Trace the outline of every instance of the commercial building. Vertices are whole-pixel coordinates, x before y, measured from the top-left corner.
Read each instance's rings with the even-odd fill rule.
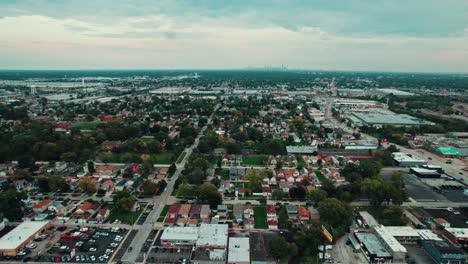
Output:
[[[398,114],[388,110],[380,109],[376,109],[376,110],[364,113],[365,112],[353,112],[348,116],[350,120],[354,123],[359,126],[377,126],[377,127],[385,125],[404,126],[417,126],[427,124],[433,124],[433,123],[404,114]]]
[[[467,258],[463,251],[449,245],[445,242],[441,241],[433,241],[427,240],[429,241],[421,241],[421,245],[428,254],[439,263],[462,264],[467,264]]]
[[[312,153],[317,152],[317,146],[287,146],[286,149],[288,154],[314,154]]]
[[[250,239],[247,237],[231,237],[230,239],[229,237],[228,259],[227,263],[230,264],[249,264],[250,262]]]
[[[444,228],[443,233],[441,233],[455,245],[460,246],[468,246],[468,228]]]
[[[377,92],[386,95],[403,96],[414,96],[414,93],[412,93],[395,89],[387,88],[384,88],[380,89],[376,89]]]
[[[199,235],[199,227],[186,227],[172,226],[166,228],[161,236],[160,240],[162,245],[168,246],[187,245],[195,245],[198,239]]]
[[[411,155],[401,152],[394,152],[393,154],[392,152],[392,157],[397,164],[401,167],[415,167],[422,166],[427,164],[427,161]]]
[[[428,169],[424,168],[412,167],[414,168],[410,168],[410,172],[417,176],[421,178],[440,178],[441,174],[436,170]]]
[[[386,226],[379,225],[381,226],[375,226],[374,229],[375,233],[377,237],[392,256],[393,257],[393,261],[398,263],[400,262],[404,262],[407,252],[406,248],[399,243],[395,238],[385,227]]]
[[[23,249],[26,245],[32,241],[41,233],[52,225],[49,221],[44,221],[40,222],[34,221],[30,221],[22,223],[1,238],[0,239],[0,254],[4,256],[16,256],[17,252]]]
[[[379,262],[392,261],[392,256],[382,244],[376,235],[372,233],[362,232],[358,232],[354,234],[357,241],[361,246],[361,251],[365,255],[369,262],[374,263]]]
[[[441,241],[443,240],[429,229],[415,229],[410,226],[384,226],[383,228],[392,236],[399,242],[403,244],[413,244],[423,240],[436,240]]]
[[[454,157],[462,156],[462,154],[460,150],[456,148],[452,147],[436,147],[438,148],[433,148],[433,151],[442,156],[445,157],[449,158]]]

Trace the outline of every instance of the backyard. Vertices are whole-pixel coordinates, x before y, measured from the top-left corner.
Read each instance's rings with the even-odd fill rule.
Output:
[[[268,227],[268,225],[266,217],[266,208],[263,206],[254,206],[253,208],[254,212],[255,222],[255,228],[262,229],[267,229]]]

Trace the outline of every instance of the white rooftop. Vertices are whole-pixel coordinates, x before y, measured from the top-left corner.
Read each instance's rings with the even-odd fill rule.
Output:
[[[390,232],[389,233],[385,226],[379,225],[381,226],[376,226],[375,225],[374,230],[379,237],[383,240],[393,253],[398,252],[402,252],[406,253],[407,252],[406,248],[399,243]]]
[[[458,238],[468,238],[468,228],[445,228],[446,231],[450,233],[454,236]]]
[[[27,239],[34,235],[46,225],[50,222],[48,221],[28,221],[24,222],[12,230],[1,238],[0,239],[0,250],[16,249]]]
[[[419,237],[419,235],[415,229],[409,226],[385,226],[385,228],[389,234],[390,234],[395,237]]]
[[[247,237],[230,237],[229,240],[228,262],[229,263],[233,263],[244,262],[249,263],[250,261],[250,245],[249,238]]]
[[[161,236],[161,241],[166,240],[177,240],[196,241],[198,238],[198,234],[199,230],[198,227],[186,227],[172,226],[166,228]]]
[[[199,227],[199,236],[196,245],[203,247],[214,247],[225,248],[227,247],[228,233],[228,224],[208,224],[202,223]]]
[[[421,240],[441,241],[444,240],[441,238],[436,234],[431,231],[432,230],[426,229],[417,229],[416,231],[419,235]]]
[[[414,156],[410,156],[406,153],[400,152],[394,152],[393,154],[392,152],[392,157],[398,162],[426,162],[425,160],[417,157],[413,155]]]

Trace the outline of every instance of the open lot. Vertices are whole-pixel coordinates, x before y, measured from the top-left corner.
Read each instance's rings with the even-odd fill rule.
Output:
[[[145,203],[141,203],[140,206],[141,209],[134,212],[125,213],[112,209],[109,216],[107,220],[107,222],[111,223],[117,220],[121,221],[123,223],[127,223],[132,225],[138,220],[146,205]]]
[[[266,219],[266,208],[263,206],[255,206],[254,208],[253,206],[255,221],[255,228],[262,229],[267,229],[268,227],[268,225]]]

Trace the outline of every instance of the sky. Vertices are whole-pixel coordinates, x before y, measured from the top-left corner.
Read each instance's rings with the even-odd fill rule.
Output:
[[[468,0],[462,0],[232,0],[153,0],[0,0],[0,69],[225,69],[284,65],[289,68],[320,70],[440,72],[468,72]]]

